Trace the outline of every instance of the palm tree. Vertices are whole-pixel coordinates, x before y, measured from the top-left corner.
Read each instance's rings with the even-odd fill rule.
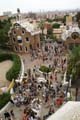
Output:
[[[78,91],[80,86],[80,47],[75,47],[72,51],[70,55],[69,56],[68,60],[67,73],[67,80],[69,81],[71,73],[73,77],[72,78],[72,87],[76,89],[76,93],[75,100],[77,100]]]
[[[44,26],[44,20],[42,20],[39,22],[39,26],[42,31],[42,35],[43,34]]]
[[[40,35],[41,44],[44,44],[43,43],[44,39],[45,40],[44,34],[43,30],[44,32],[44,22],[45,24],[44,20],[41,20],[39,23],[39,28],[41,29],[42,33]],[[41,45],[41,46],[42,46],[42,45]]]

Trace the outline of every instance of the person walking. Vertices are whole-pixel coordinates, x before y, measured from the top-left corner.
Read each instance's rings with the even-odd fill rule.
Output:
[[[11,110],[10,113],[12,120],[15,120],[15,116],[13,110]]]
[[[10,120],[11,120],[11,117],[9,112],[7,111],[6,110],[4,114],[5,118],[5,119]]]
[[[0,115],[0,120],[4,120],[1,114]]]

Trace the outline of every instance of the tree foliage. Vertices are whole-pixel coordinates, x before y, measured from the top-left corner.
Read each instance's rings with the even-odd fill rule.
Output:
[[[40,35],[40,40],[43,41],[45,40],[44,33],[43,34],[44,26],[44,22],[45,24],[44,20],[41,20],[39,23],[39,27],[42,31],[42,33]]]
[[[57,18],[51,19],[53,18],[49,18],[45,19],[49,22],[53,22],[56,21],[57,22],[61,22],[65,23],[66,21],[66,15],[62,18]]]
[[[47,30],[47,34],[49,35],[53,34],[53,30],[52,27]]]
[[[9,101],[11,97],[12,96],[8,93],[3,93],[5,94],[1,94],[0,97],[0,109],[4,107]]]
[[[5,46],[9,39],[8,37],[8,33],[11,25],[10,19],[7,20],[1,21],[0,22],[0,46]]]
[[[49,38],[53,40],[54,42],[56,39],[56,37],[53,33],[53,28],[49,28],[47,31],[47,38]]]
[[[18,56],[15,54],[10,54],[2,53],[4,54],[0,54],[0,62],[7,60],[9,60],[13,61],[13,65],[10,69],[6,74],[6,76],[7,80],[12,81],[12,79],[17,79],[19,73],[21,68],[21,62],[19,56]]]
[[[77,87],[80,86],[80,47],[76,47],[74,48],[73,49],[70,55],[69,56],[68,60],[67,73],[67,80],[71,79],[70,78],[71,73],[73,77],[72,78],[72,85],[76,87],[77,84]]]
[[[47,73],[51,72],[52,69],[46,66],[41,66],[39,70],[43,72]]]
[[[60,28],[60,24],[56,23],[55,24],[54,23],[52,27],[55,28]]]
[[[78,26],[80,29],[80,12],[77,12],[76,16],[75,16],[76,18],[76,22],[78,22]]]
[[[76,17],[76,21],[79,22],[80,18],[80,12],[77,12]]]
[[[42,20],[39,22],[39,26],[42,31],[42,35],[43,34],[44,26],[44,20]]]
[[[49,18],[47,18],[46,21],[51,22],[53,22],[53,19]]]

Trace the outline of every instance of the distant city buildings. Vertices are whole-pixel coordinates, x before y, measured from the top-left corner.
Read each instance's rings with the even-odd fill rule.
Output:
[[[51,12],[39,13],[35,13],[29,12],[28,14],[24,13],[26,14],[20,13],[15,14],[12,16],[15,16],[15,19],[12,20],[12,24],[13,24],[9,32],[10,42],[10,44],[15,52],[23,53],[27,53],[31,51],[32,50],[34,50],[40,48],[40,34],[42,33],[39,27],[39,23],[42,19],[44,22],[44,26],[43,33],[46,39],[47,37],[47,33],[49,29],[52,29],[52,32],[54,36],[54,40],[56,36],[56,38],[59,41],[63,41],[65,45],[68,48],[74,44],[75,41],[76,45],[80,44],[80,31],[77,24],[76,24],[75,20],[73,20],[74,15],[75,17],[76,12],[72,12],[72,10],[68,15],[68,11],[67,13],[65,12],[59,12],[55,11],[57,12]],[[66,17],[66,21],[64,25],[63,21],[55,21],[53,19],[55,18],[60,19],[60,18],[64,18],[65,15]],[[61,26],[58,28],[53,28],[54,23],[55,24],[59,24]],[[50,22],[46,19],[48,18],[53,20],[52,22]]]
[[[8,16],[4,15],[0,16],[0,21],[8,20]]]
[[[12,12],[10,11],[5,11],[4,13],[3,11],[3,16],[6,16],[11,17],[12,16]]]

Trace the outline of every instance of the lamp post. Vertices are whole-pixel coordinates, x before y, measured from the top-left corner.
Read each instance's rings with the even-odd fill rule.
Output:
[[[71,73],[69,81],[67,85],[66,96],[66,102],[69,97],[70,99],[71,94],[71,83],[72,79],[72,75]],[[69,93],[69,89],[70,87],[70,91]]]
[[[71,73],[70,78],[68,82],[67,91],[68,93],[68,89],[71,88],[71,83],[72,79],[72,75]]]
[[[71,87],[72,77],[72,73],[70,76],[69,85],[70,89]]]

